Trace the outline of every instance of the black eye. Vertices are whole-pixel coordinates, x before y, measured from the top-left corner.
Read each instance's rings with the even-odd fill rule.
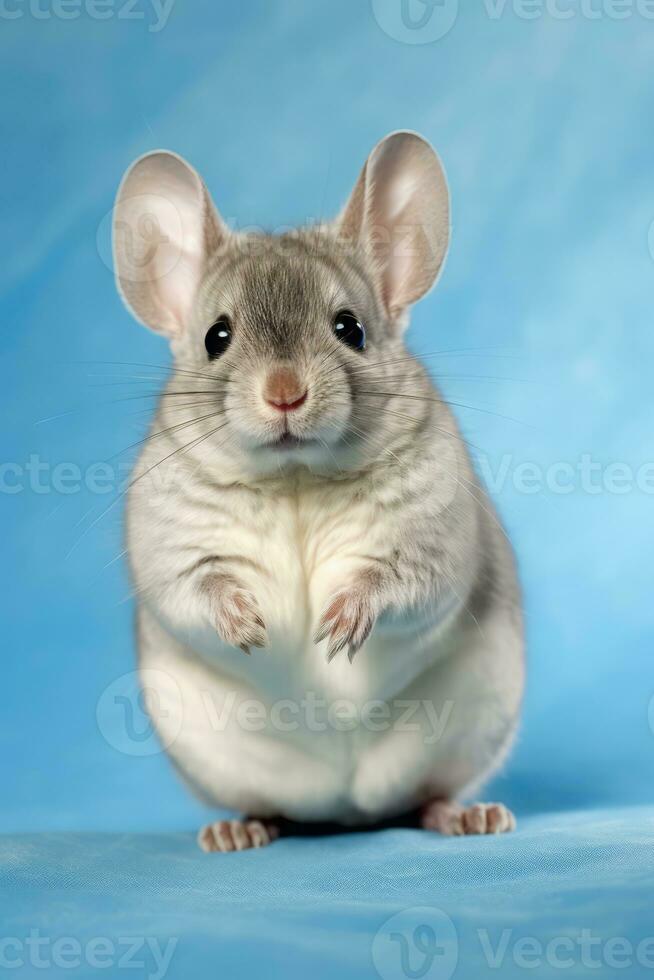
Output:
[[[222,317],[213,324],[208,331],[205,337],[205,346],[210,359],[215,359],[221,356],[227,349],[231,341],[232,333],[230,322],[226,317]]]
[[[338,313],[334,320],[334,330],[335,334],[343,343],[356,350],[361,351],[365,349],[365,329],[363,325],[353,313],[346,310]]]

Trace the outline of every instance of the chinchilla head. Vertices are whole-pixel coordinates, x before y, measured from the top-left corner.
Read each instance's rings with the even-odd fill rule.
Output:
[[[449,201],[446,180],[438,157],[428,143],[416,134],[401,131],[387,137],[374,148],[341,215],[331,224],[278,235],[236,233],[226,227],[197,172],[178,155],[157,151],[138,159],[127,172],[120,187],[114,213],[114,255],[119,291],[138,320],[169,338],[174,356],[174,373],[161,408],[167,425],[177,425],[188,444],[201,448],[203,453],[237,454],[261,471],[301,465],[339,470],[362,464],[390,447],[431,409],[414,394],[427,391],[428,382],[421,366],[408,357],[403,341],[409,307],[432,287],[444,262],[449,236]],[[414,392],[413,403],[397,397]]]

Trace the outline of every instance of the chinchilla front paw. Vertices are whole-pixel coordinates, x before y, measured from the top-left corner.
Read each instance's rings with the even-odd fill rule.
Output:
[[[262,648],[269,644],[265,625],[258,602],[252,593],[230,576],[217,576],[211,578],[205,587],[210,597],[211,618],[212,623],[219,635],[227,644],[239,648],[249,655],[252,647]]]
[[[373,628],[376,617],[368,590],[361,587],[353,586],[337,592],[331,599],[321,619],[314,636],[314,642],[319,643],[329,635],[329,642],[327,652],[327,661],[330,662],[342,650],[347,647],[349,661],[353,661],[354,657],[365,641]]]

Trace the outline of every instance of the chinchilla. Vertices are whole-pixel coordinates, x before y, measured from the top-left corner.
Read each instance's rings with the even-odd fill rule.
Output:
[[[199,845],[210,852],[266,845],[278,835],[281,822],[368,824],[414,811],[423,827],[446,834],[503,832],[515,827],[513,815],[501,804],[470,804],[470,798],[506,758],[517,727],[524,677],[520,594],[510,544],[478,479],[453,414],[424,366],[404,346],[410,307],[434,285],[445,259],[450,233],[449,192],[440,159],[426,141],[412,132],[395,132],[375,146],[343,211],[333,222],[277,235],[233,231],[222,221],[199,174],[179,156],[163,151],[149,153],[132,164],[120,185],[114,215],[114,256],[119,290],[134,316],[169,339],[174,362],[130,486],[127,510],[128,549],[136,594],[139,666],[154,726],[183,779],[210,804],[239,812],[243,819],[213,821],[200,831]]]

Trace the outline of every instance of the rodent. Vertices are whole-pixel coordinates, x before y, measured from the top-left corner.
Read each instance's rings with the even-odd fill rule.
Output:
[[[521,599],[512,549],[477,475],[454,417],[424,366],[404,346],[410,307],[434,285],[443,265],[450,237],[449,191],[441,162],[429,143],[414,132],[395,132],[374,147],[343,211],[332,223],[277,235],[236,232],[225,225],[195,169],[175,154],[158,150],[137,160],[122,179],[114,213],[114,257],[119,291],[136,319],[169,338],[175,362],[129,489],[126,522],[130,566],[136,592],[139,666],[159,736],[185,781],[208,802],[243,813],[243,819],[210,823],[198,835],[203,850],[226,851],[267,844],[277,835],[275,819],[365,825],[416,809],[424,827],[444,833],[485,833],[512,830],[516,820],[502,804],[467,804],[509,752],[518,724],[525,672]]]

